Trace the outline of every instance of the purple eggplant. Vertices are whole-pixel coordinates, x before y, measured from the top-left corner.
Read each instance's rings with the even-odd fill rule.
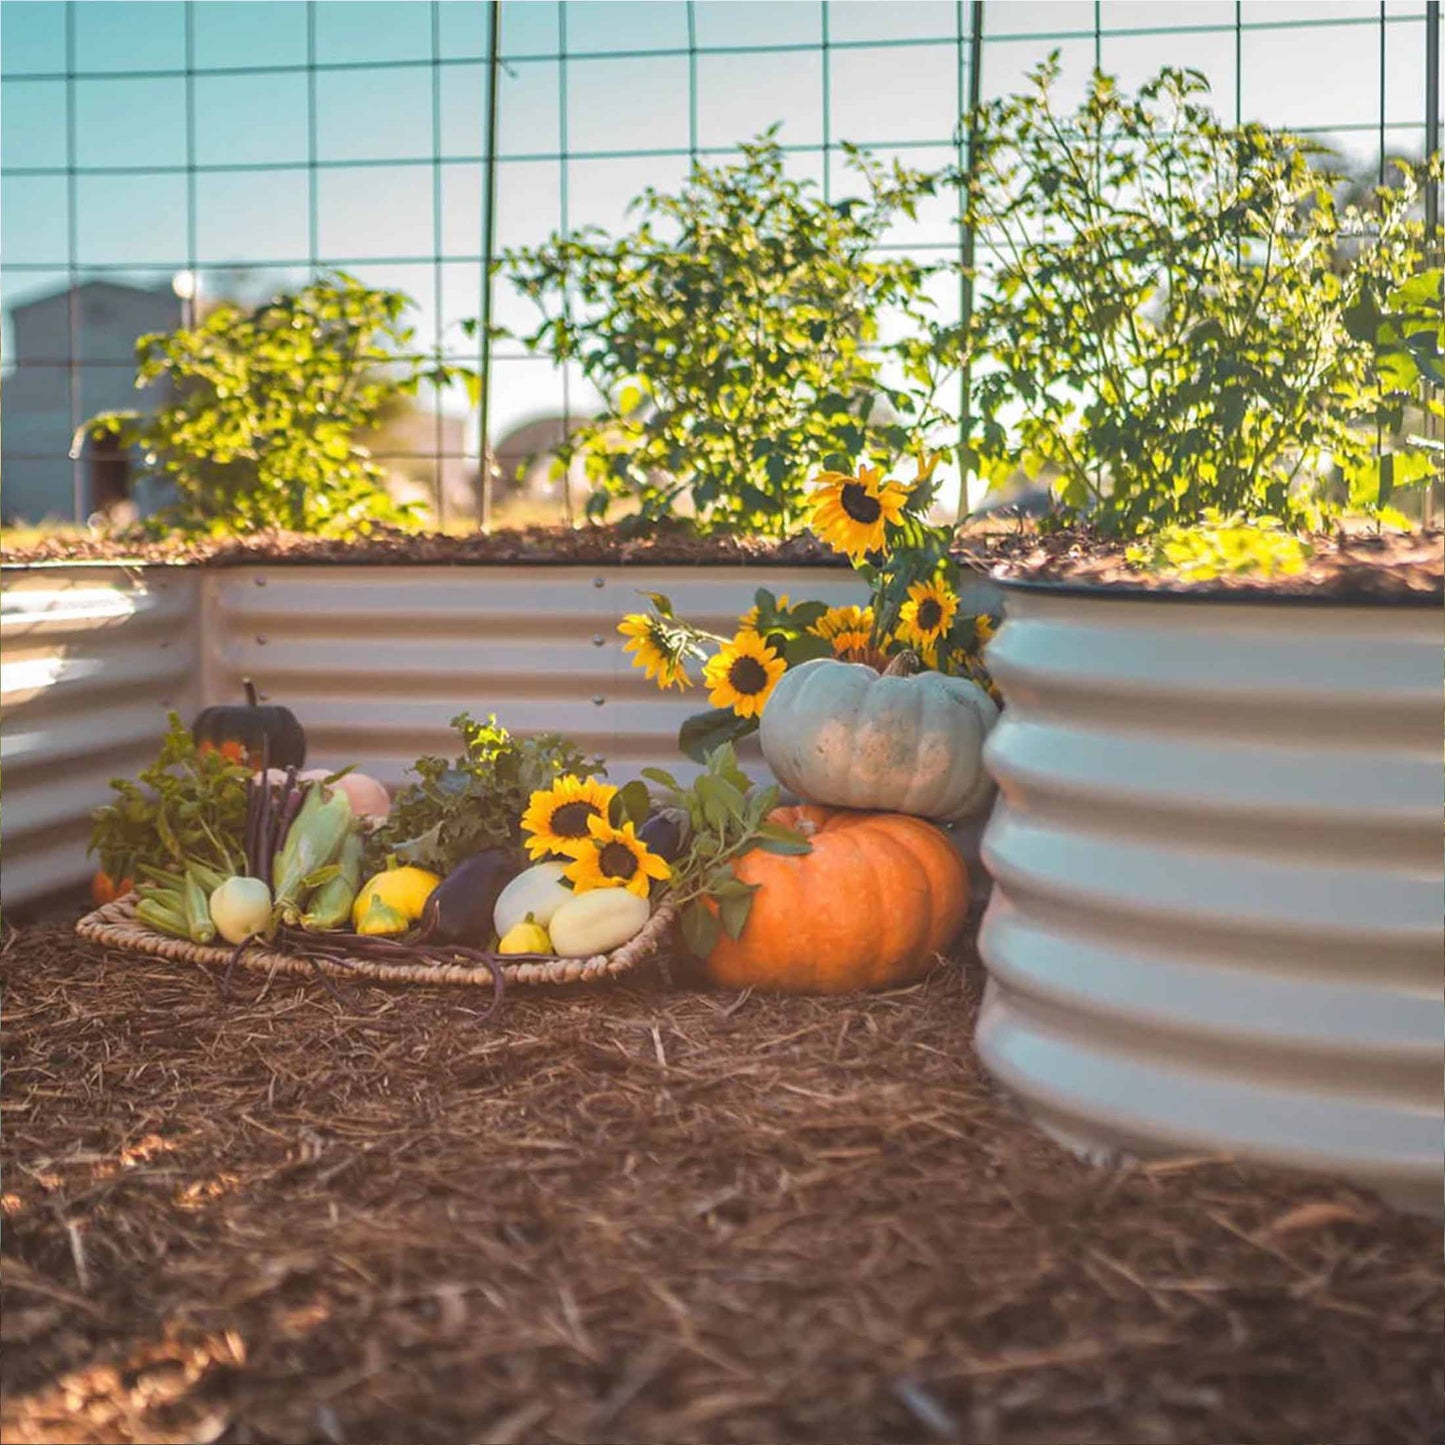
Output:
[[[421,938],[485,948],[493,933],[493,913],[497,899],[506,884],[521,871],[522,861],[512,850],[497,848],[471,856],[458,865],[428,897],[421,916]]]

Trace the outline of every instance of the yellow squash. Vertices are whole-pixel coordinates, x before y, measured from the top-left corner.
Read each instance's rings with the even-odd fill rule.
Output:
[[[409,925],[418,922],[429,895],[442,881],[436,874],[418,867],[408,865],[387,869],[371,878],[357,895],[352,912],[353,923],[359,928],[374,898],[403,917]]]

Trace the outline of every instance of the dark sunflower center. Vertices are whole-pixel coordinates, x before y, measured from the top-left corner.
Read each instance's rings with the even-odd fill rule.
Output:
[[[849,517],[861,524],[868,525],[877,521],[882,510],[879,500],[868,493],[864,486],[856,482],[851,482],[844,485],[839,503]]]
[[[733,688],[741,695],[754,695],[763,691],[767,683],[767,673],[765,667],[755,658],[744,656],[735,659],[729,670],[729,680]]]
[[[631,849],[620,843],[610,841],[601,849],[599,857],[599,871],[608,878],[629,879],[634,876],[638,868],[638,861]]]
[[[932,598],[927,598],[920,603],[917,612],[917,622],[921,631],[932,631],[940,625],[943,615],[943,608],[937,600]]]
[[[584,838],[588,836],[588,818],[599,815],[599,810],[591,802],[577,801],[563,805],[554,812],[551,822],[551,830],[555,835],[570,838]]]

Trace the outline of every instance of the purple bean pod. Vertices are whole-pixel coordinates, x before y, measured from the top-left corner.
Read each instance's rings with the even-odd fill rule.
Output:
[[[271,813],[271,789],[269,777],[270,744],[268,735],[263,737],[261,782],[259,786],[260,798],[254,836],[254,853],[251,870],[252,875],[264,881],[269,889],[271,882],[270,854],[267,850]]]

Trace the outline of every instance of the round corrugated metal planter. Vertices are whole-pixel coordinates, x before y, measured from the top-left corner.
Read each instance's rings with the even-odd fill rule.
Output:
[[[976,1040],[982,1061],[1048,1132],[1091,1155],[1217,1152],[1355,1179],[1405,1207],[1440,1212],[1442,1180],[1441,823],[1441,617],[1439,604],[1409,605],[1110,591],[1006,583],[1007,619],[987,657],[1008,705],[984,752],[1001,794],[984,836],[983,857],[995,884],[978,945],[990,976]]]

